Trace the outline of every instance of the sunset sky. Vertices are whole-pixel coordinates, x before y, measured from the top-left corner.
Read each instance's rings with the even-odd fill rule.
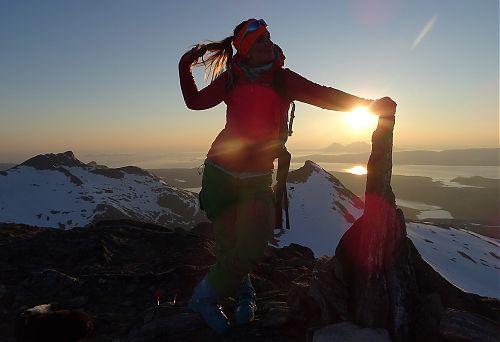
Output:
[[[273,41],[281,46],[287,58],[284,65],[311,80],[365,98],[391,97],[398,103],[395,144],[404,149],[435,149],[481,147],[499,147],[499,0],[416,0],[262,1],[217,0],[195,1],[68,0],[28,1],[5,0],[0,3],[0,162],[19,162],[38,153],[53,153],[73,150],[82,161],[106,162],[107,156],[122,155],[125,163],[136,163],[149,168],[148,159],[176,152],[205,152],[226,121],[224,104],[205,111],[191,111],[186,108],[180,91],[177,66],[180,56],[194,44],[207,40],[220,40],[231,34],[235,25],[248,18],[265,18]],[[346,144],[356,141],[369,141],[372,127],[357,130],[348,124],[343,113],[325,110],[298,103],[293,136],[287,145],[293,150],[324,148],[334,142]],[[205,86],[200,68],[195,73],[199,88]]]

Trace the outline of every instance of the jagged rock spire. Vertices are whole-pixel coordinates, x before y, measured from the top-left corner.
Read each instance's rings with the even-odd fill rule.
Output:
[[[368,171],[365,195],[365,208],[363,214],[343,237],[337,249],[337,254],[350,283],[351,311],[354,322],[361,326],[388,328],[394,340],[406,340],[408,336],[412,298],[416,286],[415,277],[407,252],[406,229],[402,212],[396,208],[394,195],[391,188],[393,131],[395,120],[394,116],[381,116],[372,138],[372,150],[367,167]]]

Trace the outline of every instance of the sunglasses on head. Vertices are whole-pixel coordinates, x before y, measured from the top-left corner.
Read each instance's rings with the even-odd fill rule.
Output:
[[[266,27],[268,26],[266,22],[262,19],[258,19],[253,21],[246,26],[246,29],[243,35],[242,39],[244,39],[247,34],[251,32],[253,32],[260,28],[262,26]]]
[[[257,19],[259,20],[255,20],[249,24],[248,23],[247,30],[245,31],[250,32],[257,30],[259,27],[263,26],[267,27],[268,26],[266,22],[262,19]]]

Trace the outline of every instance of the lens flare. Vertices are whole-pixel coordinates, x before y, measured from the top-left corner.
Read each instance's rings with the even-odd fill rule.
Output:
[[[424,38],[432,29],[437,20],[437,16],[435,15],[428,21],[422,29],[417,37],[413,43],[411,49],[412,50],[416,48]]]

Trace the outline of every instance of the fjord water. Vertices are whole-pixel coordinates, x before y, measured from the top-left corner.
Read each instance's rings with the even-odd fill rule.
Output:
[[[467,177],[480,176],[485,178],[496,179],[500,178],[500,166],[454,166],[432,165],[402,165],[394,164],[392,175],[415,176],[429,177],[437,181],[442,181],[446,185],[460,186],[458,184],[449,181],[457,177]],[[360,164],[346,163],[341,163],[317,162],[324,169],[330,171],[345,172],[355,166]],[[303,163],[292,163],[290,169],[297,169],[303,165]]]

